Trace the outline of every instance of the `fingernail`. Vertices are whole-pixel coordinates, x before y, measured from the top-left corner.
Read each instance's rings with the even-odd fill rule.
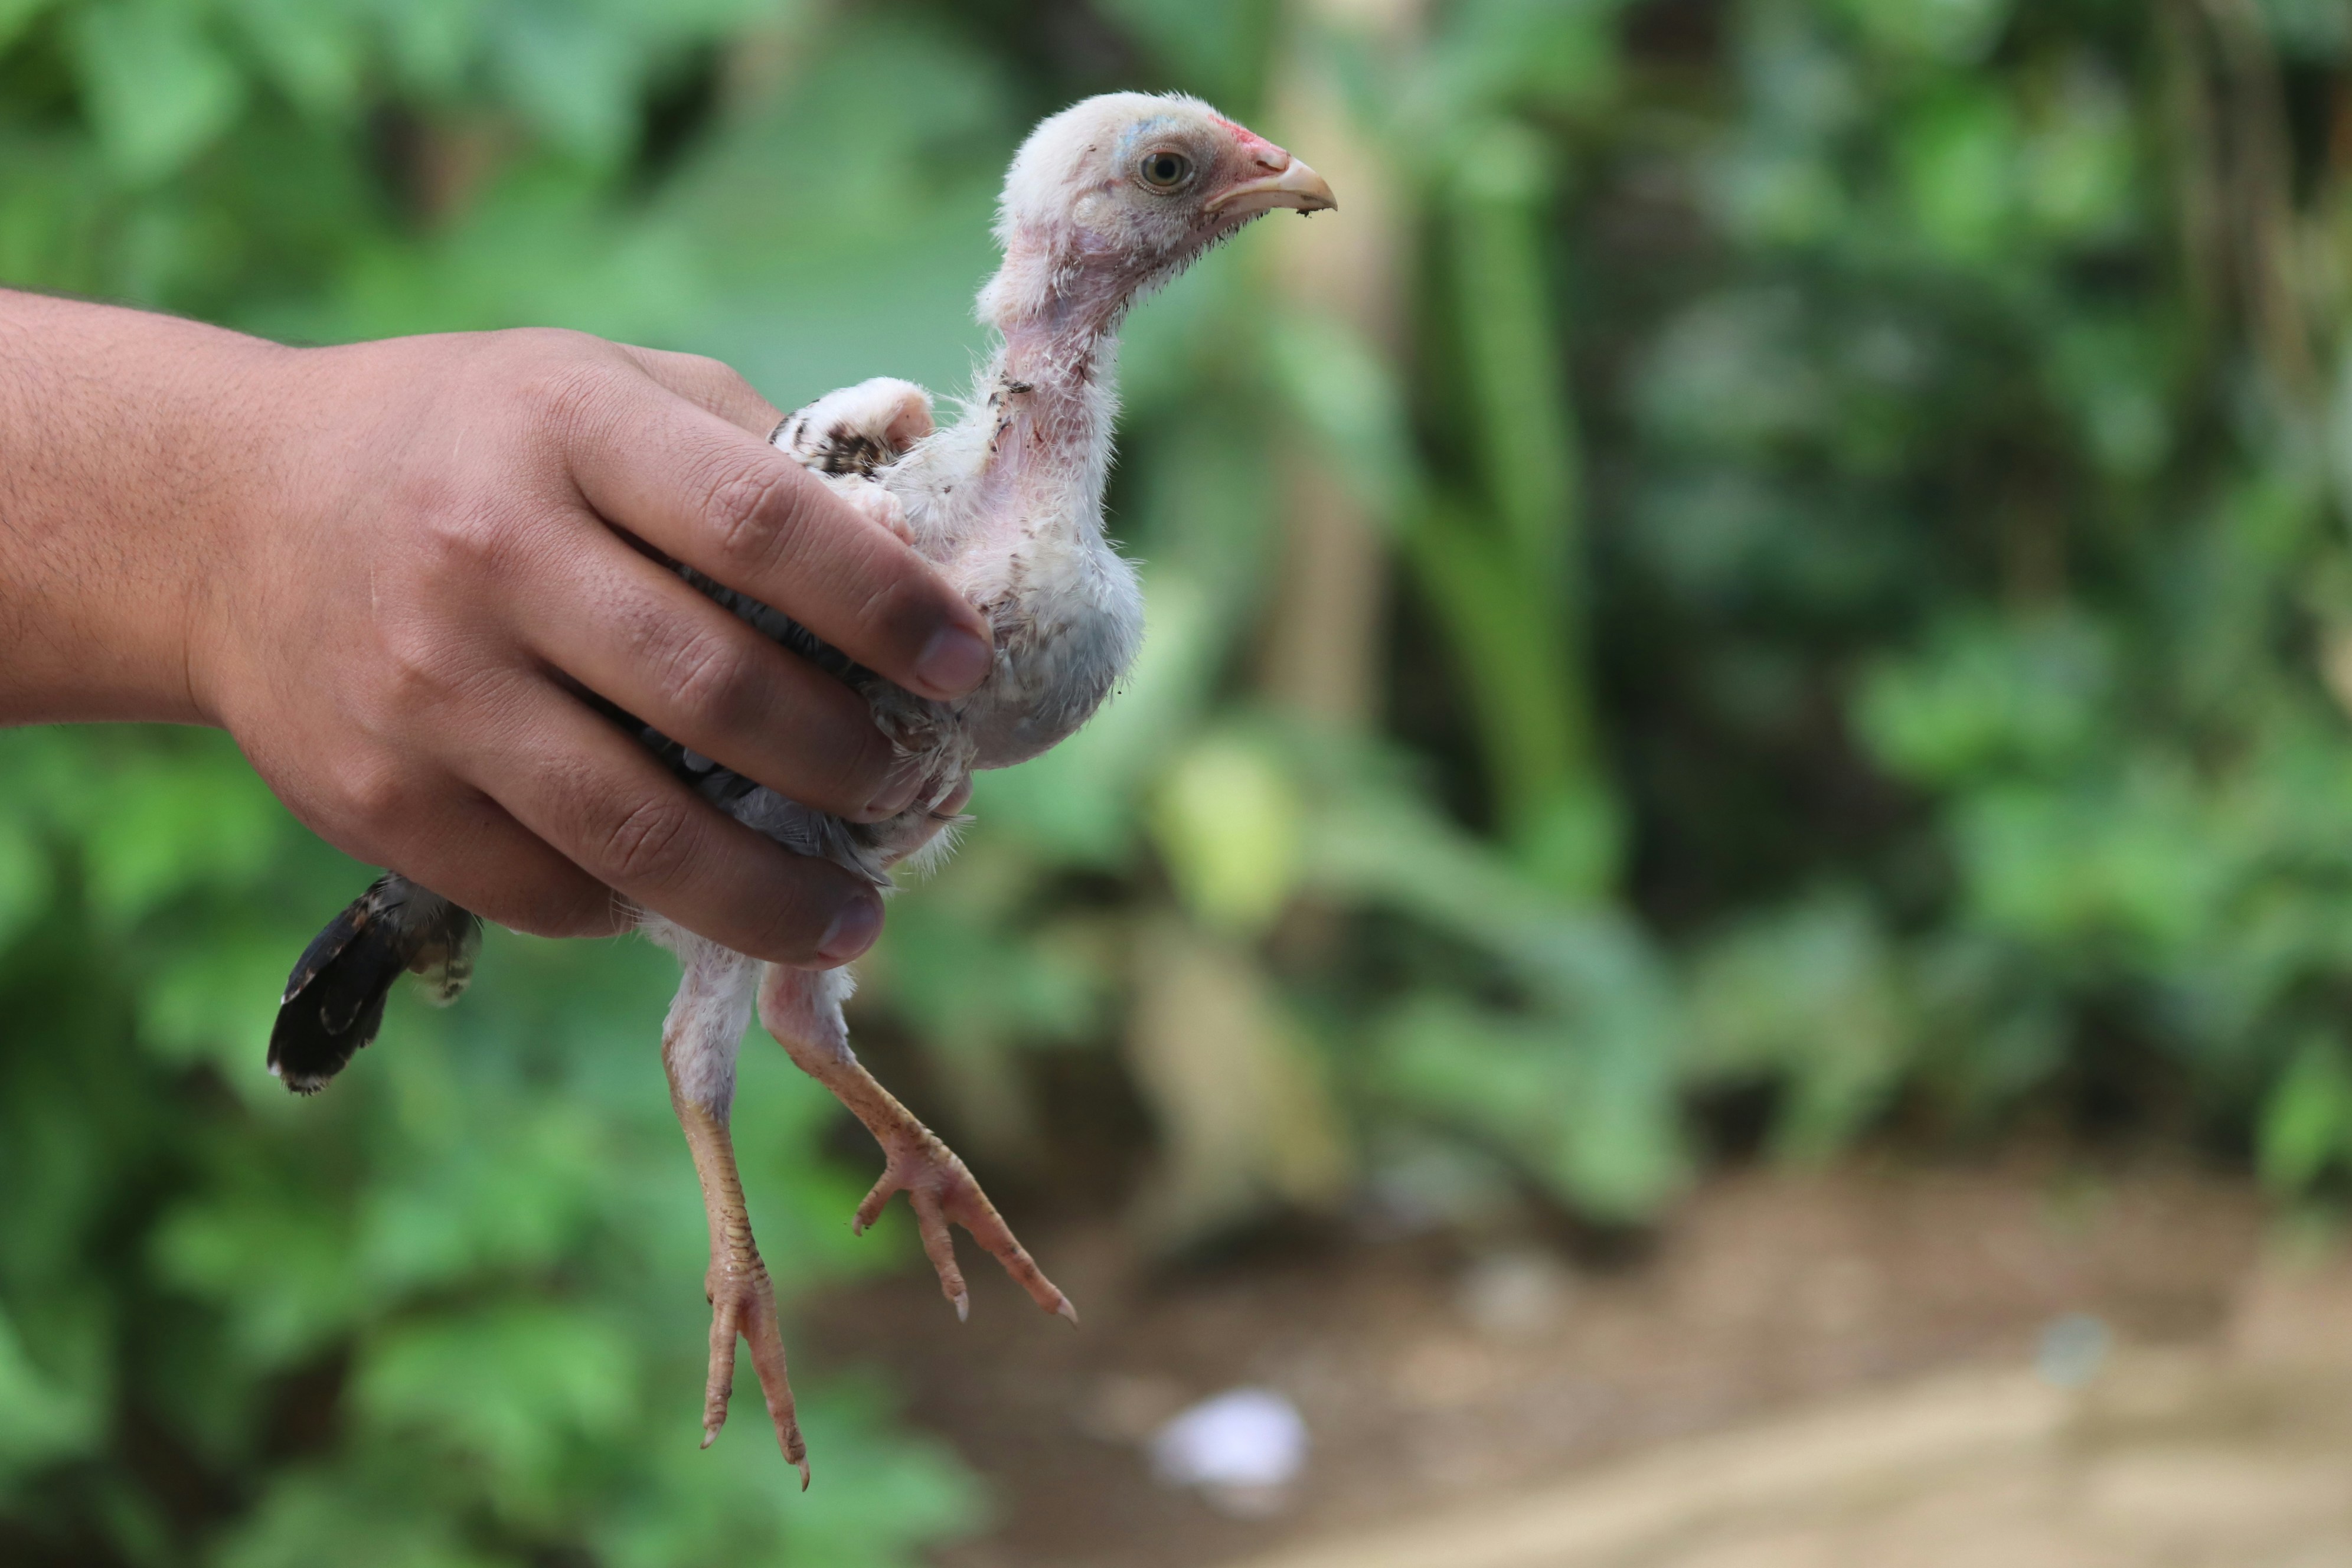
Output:
[[[832,965],[845,963],[867,950],[877,938],[884,920],[880,899],[870,892],[863,892],[843,906],[836,913],[817,947],[816,957]]]
[[[931,637],[919,658],[916,670],[919,679],[933,689],[960,696],[976,688],[990,674],[995,658],[989,643],[964,628],[950,626],[940,628]]]

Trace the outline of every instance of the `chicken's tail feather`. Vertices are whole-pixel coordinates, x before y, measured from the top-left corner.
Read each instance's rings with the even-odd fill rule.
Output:
[[[320,1090],[379,1032],[391,986],[404,970],[425,974],[436,1002],[453,1001],[470,977],[479,938],[479,922],[471,913],[395,874],[387,873],[336,917],[309,945],[290,973],[268,1044],[268,1069],[295,1092],[308,1094]]]

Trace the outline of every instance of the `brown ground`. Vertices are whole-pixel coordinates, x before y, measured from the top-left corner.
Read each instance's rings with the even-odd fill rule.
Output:
[[[1738,1174],[1696,1195],[1647,1252],[1597,1264],[1557,1246],[1314,1238],[1183,1271],[1148,1268],[1108,1226],[1039,1231],[1025,1237],[1087,1315],[1079,1333],[1037,1316],[1003,1280],[977,1278],[971,1323],[957,1326],[927,1275],[893,1278],[819,1302],[810,1315],[815,1358],[887,1362],[920,1422],[951,1439],[1003,1500],[1001,1528],[942,1555],[944,1568],[1181,1568],[1232,1563],[1444,1564],[1795,1564],[1911,1562],[2204,1563],[2171,1531],[2161,1552],[2074,1540],[2036,1558],[2021,1539],[1966,1544],[1937,1508],[2003,1521],[2162,1517],[2183,1469],[2221,1479],[2218,1503],[2308,1524],[2281,1548],[2328,1555],[2257,1555],[2247,1532],[2205,1521],[2245,1562],[2352,1563],[2352,1441],[2314,1470],[2332,1438],[2239,1375],[2247,1342],[2318,1343],[2352,1375],[2352,1286],[2342,1294],[2345,1350],[2334,1350],[2332,1310],[2278,1307],[2277,1269],[2258,1268],[2268,1221],[2244,1184],[2170,1168],[2103,1176],[1854,1166],[1824,1175]],[[1244,1382],[1280,1388],[1305,1412],[1315,1451],[1289,1506],[1269,1521],[1235,1520],[1151,1481],[1137,1439],[1181,1405]],[[2065,1313],[2095,1314],[2119,1347],[2080,1394],[2053,1388],[2032,1371],[2045,1327]],[[2227,1453],[2183,1446],[2181,1433],[2211,1431]],[[2263,1479],[2283,1474],[2305,1489],[2290,1498]],[[1617,1517],[1648,1495],[1647,1524]],[[2248,1458],[2268,1442],[2295,1461]]]

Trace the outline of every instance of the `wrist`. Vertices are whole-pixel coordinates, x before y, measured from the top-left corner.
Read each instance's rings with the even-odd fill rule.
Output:
[[[236,583],[236,568],[260,496],[255,379],[269,357],[289,352],[215,328],[111,307],[0,292],[0,446],[12,459],[0,468],[0,722],[145,720],[205,723],[216,718],[205,684],[206,624]]]
[[[317,352],[223,332],[188,359],[169,397],[171,420],[191,448],[204,455],[183,477],[186,529],[173,542],[174,587],[170,656],[177,661],[184,703],[193,721],[233,729],[239,706],[269,700],[262,666],[272,618],[288,601],[279,582],[287,558],[320,510],[303,490],[319,466],[310,455],[323,412],[307,371]]]

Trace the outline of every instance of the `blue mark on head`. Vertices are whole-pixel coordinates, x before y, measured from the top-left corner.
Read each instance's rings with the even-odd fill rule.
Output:
[[[1176,129],[1181,122],[1172,115],[1161,114],[1139,121],[1128,129],[1121,138],[1120,150],[1122,162],[1131,155],[1141,142]]]

